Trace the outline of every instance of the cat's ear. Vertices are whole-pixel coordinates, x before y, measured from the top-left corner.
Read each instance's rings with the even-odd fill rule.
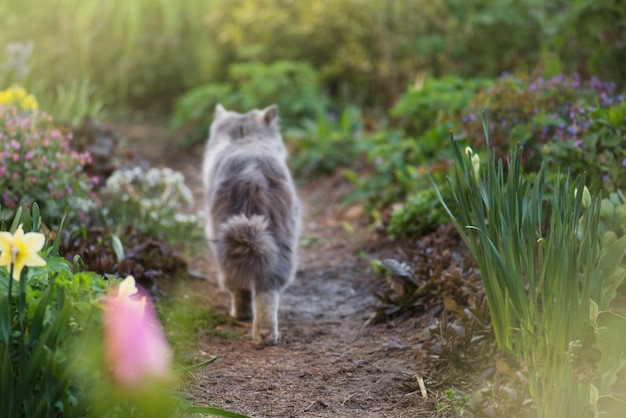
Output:
[[[261,121],[267,125],[268,126],[269,126],[276,122],[278,118],[278,106],[274,104],[274,105],[269,106],[261,111]]]
[[[215,112],[215,118],[217,118],[221,116],[228,111],[220,104],[219,103],[216,105]]]

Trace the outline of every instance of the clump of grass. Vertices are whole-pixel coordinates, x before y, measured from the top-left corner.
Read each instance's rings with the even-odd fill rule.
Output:
[[[497,347],[527,369],[529,392],[539,417],[564,417],[583,416],[612,410],[614,403],[608,389],[615,378],[606,364],[619,365],[624,358],[623,353],[609,350],[601,325],[614,330],[621,329],[623,317],[610,324],[615,315],[607,312],[600,321],[598,311],[608,309],[613,288],[624,280],[624,271],[620,266],[626,247],[626,239],[619,239],[606,251],[600,250],[598,228],[600,216],[600,199],[583,198],[584,178],[572,179],[557,172],[554,177],[549,177],[543,168],[533,177],[523,174],[520,148],[513,150],[507,164],[492,153],[485,166],[481,166],[472,150],[462,151],[456,140],[452,139],[457,164],[451,182],[453,198],[445,200],[439,195],[459,233],[477,261],[486,291]],[[595,373],[581,375],[575,366],[581,362],[591,364]],[[596,347],[601,351],[599,362],[587,357]],[[547,185],[546,178],[556,178],[555,183]]]

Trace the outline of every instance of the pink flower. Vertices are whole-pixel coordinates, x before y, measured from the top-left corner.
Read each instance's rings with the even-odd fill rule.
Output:
[[[103,312],[105,355],[105,361],[115,382],[123,387],[136,387],[144,384],[146,378],[167,379],[169,375],[170,365],[172,355],[160,324],[147,297],[139,293],[132,276],[128,276],[119,286],[116,295],[109,295],[104,298],[105,308]]]
[[[18,155],[20,154],[14,153],[12,156],[12,160],[15,162],[19,161],[20,156]]]
[[[28,151],[25,156],[25,158],[27,161],[32,159],[34,155],[34,154],[32,151]]]
[[[21,144],[17,141],[15,140],[11,140],[11,145],[15,150],[19,150],[21,148]]]

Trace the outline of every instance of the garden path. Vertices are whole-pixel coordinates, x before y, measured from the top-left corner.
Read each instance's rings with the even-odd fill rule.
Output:
[[[217,406],[254,417],[440,417],[448,415],[443,411],[435,412],[436,399],[423,397],[416,382],[420,377],[428,382],[430,372],[419,344],[419,330],[414,323],[396,327],[389,324],[368,324],[377,303],[372,293],[383,285],[382,279],[372,271],[367,260],[391,252],[391,247],[364,226],[357,223],[359,208],[346,209],[337,204],[347,185],[339,177],[322,179],[300,187],[299,194],[305,209],[299,267],[296,280],[284,293],[279,313],[281,340],[277,345],[260,348],[251,341],[249,325],[222,325],[223,331],[238,331],[246,335],[241,338],[223,338],[210,333],[200,338],[195,354],[201,358],[219,357],[217,361],[197,371],[187,389],[194,405]],[[200,174],[202,147],[180,151],[170,144],[155,142],[149,128],[141,127],[125,132],[131,148],[154,166],[168,166],[185,174],[187,183],[194,192],[197,210],[201,201]],[[228,297],[217,289],[214,268],[207,249],[189,261],[191,268],[207,278],[192,284],[193,292],[220,312],[226,315]],[[149,143],[135,138],[152,138]]]

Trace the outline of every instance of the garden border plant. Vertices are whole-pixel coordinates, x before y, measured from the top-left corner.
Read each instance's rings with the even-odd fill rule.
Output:
[[[587,416],[624,410],[626,403],[610,395],[610,387],[624,363],[624,343],[610,337],[624,328],[626,318],[606,310],[625,276],[626,270],[621,266],[626,248],[626,237],[616,240],[605,252],[599,245],[600,198],[592,199],[584,187],[584,178],[570,179],[568,175],[556,175],[554,184],[547,184],[548,171],[543,168],[533,177],[524,174],[521,164],[522,151],[519,147],[513,150],[507,166],[491,149],[485,169],[481,167],[476,155],[469,147],[464,153],[451,133],[456,165],[450,182],[453,193],[452,199],[444,199],[437,189],[438,196],[467,246],[477,260],[486,292],[498,349],[510,354],[527,370],[531,396],[537,416],[546,418]],[[591,363],[596,371],[590,376],[580,374],[576,366],[582,363]],[[600,351],[600,360],[595,362],[584,355],[591,347]],[[486,118],[483,118],[484,131],[489,144]]]

